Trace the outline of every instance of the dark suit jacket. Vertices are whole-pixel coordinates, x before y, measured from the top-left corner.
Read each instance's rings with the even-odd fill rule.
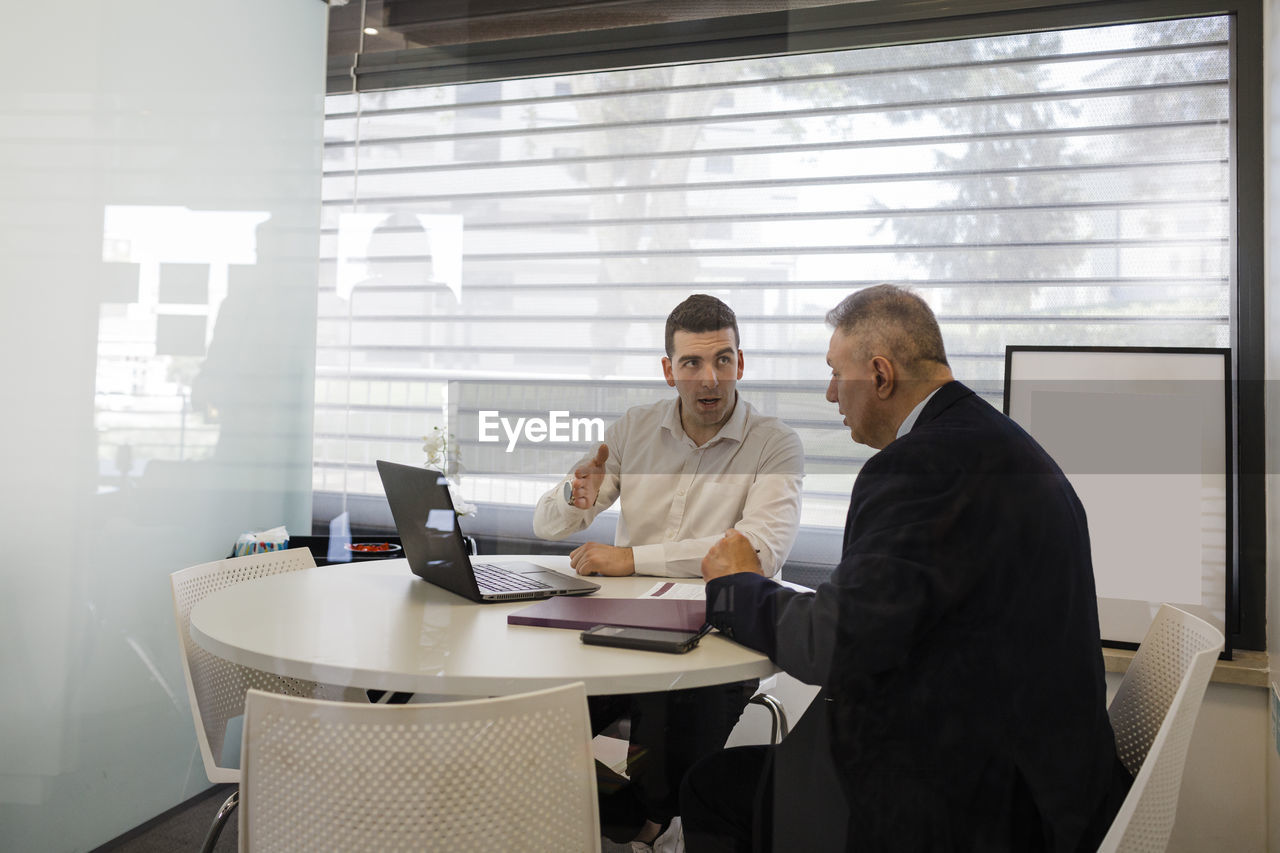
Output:
[[[891,443],[864,465],[851,495],[841,563],[815,594],[797,593],[756,575],[734,575],[708,583],[708,619],[739,641],[770,655],[785,671],[825,689],[810,711],[830,726],[832,757],[847,803],[849,850],[931,850],[1070,851],[1095,848],[1128,789],[1128,776],[1119,764],[1108,718],[1088,532],[1083,508],[1059,467],[1028,434],[956,381],[939,388],[909,433]],[[805,781],[777,779],[779,790]]]

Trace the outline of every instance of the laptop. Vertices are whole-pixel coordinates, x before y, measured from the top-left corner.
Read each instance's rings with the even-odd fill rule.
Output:
[[[541,599],[557,595],[585,595],[600,589],[598,584],[527,562],[512,562],[499,565],[471,562],[451,499],[446,478],[436,470],[377,460],[377,466],[408,563],[414,574],[432,584],[477,602]]]

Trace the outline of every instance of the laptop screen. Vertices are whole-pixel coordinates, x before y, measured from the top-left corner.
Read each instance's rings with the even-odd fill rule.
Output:
[[[479,593],[458,518],[451,501],[446,478],[437,471],[378,460],[377,466],[392,513],[411,571],[430,582],[469,597],[477,597]]]

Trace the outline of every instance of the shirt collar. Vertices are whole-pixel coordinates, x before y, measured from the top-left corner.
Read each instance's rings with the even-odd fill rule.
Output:
[[[725,422],[715,436],[700,446],[705,447],[722,440],[743,441],[747,430],[748,406],[735,387],[735,404],[729,419]],[[680,400],[678,396],[670,401],[660,427],[668,430],[673,436],[687,440],[692,444],[693,440],[686,435],[680,420]]]
[[[907,416],[899,427],[896,434],[895,438],[900,438],[910,432],[918,419],[923,409],[941,387],[941,386],[929,394],[918,403]]]

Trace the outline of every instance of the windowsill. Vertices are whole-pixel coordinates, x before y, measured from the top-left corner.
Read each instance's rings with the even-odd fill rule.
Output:
[[[1231,661],[1220,660],[1216,663],[1210,682],[1267,688],[1269,681],[1268,655],[1265,651],[1235,650]],[[1109,648],[1103,647],[1103,654],[1106,672],[1124,674],[1136,650]]]

